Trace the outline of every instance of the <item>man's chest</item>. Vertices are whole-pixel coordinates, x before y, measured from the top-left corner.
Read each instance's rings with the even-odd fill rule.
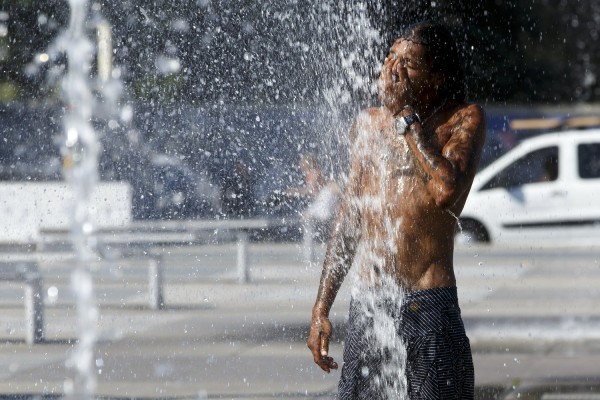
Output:
[[[399,135],[395,136],[385,135],[381,140],[374,144],[371,150],[365,157],[365,171],[363,183],[363,187],[367,189],[380,189],[394,184],[396,180],[414,176],[416,172],[415,169],[415,159],[405,137]]]

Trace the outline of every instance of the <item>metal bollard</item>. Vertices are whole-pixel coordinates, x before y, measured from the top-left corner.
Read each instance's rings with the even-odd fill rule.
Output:
[[[248,234],[244,231],[240,230],[237,235],[237,263],[238,283],[249,283],[250,279],[248,267],[248,256],[247,252]]]
[[[162,255],[155,255],[150,257],[149,262],[149,305],[152,310],[161,310],[165,308],[165,304],[163,294],[163,278]]]
[[[38,274],[34,274],[26,279],[25,296],[25,310],[26,332],[26,341],[29,345],[42,342],[44,339],[44,317],[43,302],[44,298],[42,288],[42,279]]]

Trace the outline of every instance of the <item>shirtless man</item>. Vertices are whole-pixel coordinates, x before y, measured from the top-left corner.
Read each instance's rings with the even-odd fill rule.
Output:
[[[446,28],[437,24],[421,23],[410,27],[393,44],[383,64],[379,82],[381,107],[365,110],[357,118],[350,133],[353,141],[349,176],[325,256],[320,284],[312,315],[308,344],[316,363],[327,373],[338,365],[328,353],[332,327],[328,316],[337,293],[351,266],[356,264],[360,285],[352,294],[349,324],[344,350],[344,364],[339,385],[339,399],[369,399],[398,398],[383,391],[383,380],[398,393],[402,389],[412,399],[472,399],[474,382],[470,345],[463,326],[457,299],[453,259],[455,229],[474,177],[485,137],[485,122],[483,110],[479,106],[465,102],[464,79],[457,48]],[[394,350],[378,351],[372,347],[377,342],[367,331],[378,313],[389,315],[394,321],[394,333],[406,347],[405,377],[381,377],[382,365]],[[361,297],[386,292],[387,281],[397,286],[403,294],[400,299],[382,295],[365,307],[358,307]],[[402,384],[388,380],[405,380]]]

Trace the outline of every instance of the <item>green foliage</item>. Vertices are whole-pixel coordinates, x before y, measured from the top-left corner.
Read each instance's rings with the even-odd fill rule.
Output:
[[[8,103],[17,99],[19,90],[15,84],[11,82],[0,82],[0,102],[4,103]]]

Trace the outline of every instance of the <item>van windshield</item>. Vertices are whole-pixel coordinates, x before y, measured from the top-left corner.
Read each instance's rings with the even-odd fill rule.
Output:
[[[487,190],[497,188],[511,188],[529,184],[548,182],[554,181],[558,178],[559,164],[559,152],[557,146],[552,146],[533,151],[520,158],[502,170],[492,178],[483,186],[481,190]]]

